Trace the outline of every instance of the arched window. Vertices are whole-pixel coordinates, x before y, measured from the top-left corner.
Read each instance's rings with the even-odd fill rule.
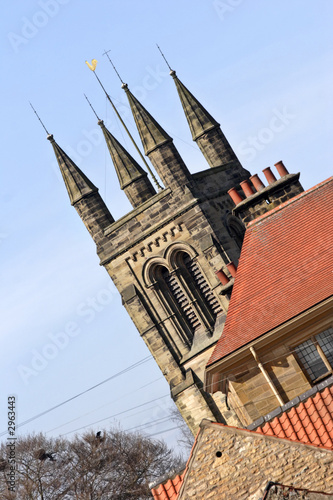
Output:
[[[175,322],[182,332],[181,337],[183,341],[190,346],[192,344],[194,333],[200,326],[200,321],[185,292],[174,274],[170,274],[169,270],[165,267],[160,265],[155,268],[155,278],[160,294],[159,294],[170,313],[173,313]]]
[[[166,268],[163,269],[162,275],[165,282],[168,287],[170,292],[174,297],[176,302],[183,313],[193,334],[200,325],[199,320],[189,302],[189,300],[181,288],[180,285],[175,276],[170,274]]]
[[[183,263],[194,282],[195,283],[197,292],[201,295],[201,299],[209,310],[215,321],[217,316],[222,310],[221,306],[211,290],[209,285],[203,275],[197,263],[186,253],[182,252],[181,257]]]
[[[196,259],[196,254],[192,247],[183,243],[177,243],[169,246],[164,253],[163,257],[152,258],[143,269],[143,276],[147,287],[153,287],[157,297],[164,309],[163,317],[171,321],[176,329],[178,336],[186,346],[191,347],[196,332],[200,330],[212,333],[218,315],[223,311],[218,299],[213,292]]]
[[[230,235],[235,241],[240,250],[242,247],[245,231],[245,227],[243,223],[236,217],[233,215],[229,215],[227,219],[227,227]]]

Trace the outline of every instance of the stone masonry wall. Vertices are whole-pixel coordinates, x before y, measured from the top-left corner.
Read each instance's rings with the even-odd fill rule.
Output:
[[[232,203],[226,192],[228,174],[224,168],[217,168],[215,172],[209,171],[181,186],[163,190],[111,225],[106,229],[101,261],[121,294],[126,309],[169,384],[172,392],[179,386],[184,389],[176,391],[175,400],[191,430],[195,433],[203,417],[224,422],[220,409],[224,411],[223,401],[217,400],[203,390],[203,373],[210,347],[214,346],[220,335],[225,318],[228,302],[227,298],[219,294],[222,285],[214,273],[222,267],[228,272],[225,266],[230,258],[237,261],[240,249],[228,232],[224,219],[232,208]],[[222,310],[219,317],[219,331],[214,333],[202,312],[196,289],[188,288],[186,292],[200,322],[201,330],[195,332],[192,346],[186,337],[187,333],[182,327],[179,313],[163,296],[151,275],[150,266],[161,265],[173,273],[177,265],[171,261],[174,250],[188,253],[195,261]],[[195,379],[188,385],[188,362],[190,358]],[[237,171],[229,182],[234,183],[234,176],[241,180],[241,174]],[[178,280],[184,289],[185,284],[180,276]],[[162,148],[157,149],[155,154],[161,154]],[[170,151],[169,144],[165,151]]]
[[[227,500],[258,500],[262,498],[266,486],[269,481],[322,492],[333,493],[333,451],[273,437],[262,436],[257,433],[212,423],[206,420],[202,422],[200,432],[188,463],[183,483],[177,500],[208,500],[212,499]]]
[[[248,358],[239,364],[237,371],[230,370],[228,373],[230,396],[230,404],[234,409],[239,417],[243,425],[247,426],[260,417],[266,415],[275,409],[280,404],[254,359]],[[311,388],[310,382],[308,381],[294,355],[289,349],[288,340],[260,353],[259,357],[284,403],[286,403]]]

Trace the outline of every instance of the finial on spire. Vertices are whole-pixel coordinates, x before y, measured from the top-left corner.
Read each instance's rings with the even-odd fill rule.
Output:
[[[137,151],[144,163],[146,167],[157,187],[159,191],[163,189],[162,188],[158,182],[158,181],[154,174],[150,168],[142,153],[138,147],[135,141],[123,120],[118,111],[111,98],[104,87],[95,70],[93,72],[96,78],[104,92],[106,96],[117,116],[120,121],[125,129],[128,135]],[[123,83],[122,86],[123,86],[127,85]]]
[[[100,120],[100,119],[97,114],[95,110],[87,97],[85,93],[84,95],[87,101],[93,112],[98,120],[99,122]]]
[[[41,124],[48,136],[50,136],[50,135],[44,124],[36,111],[31,102],[29,102],[30,105],[37,117]]]
[[[107,54],[111,51],[109,50],[110,51],[106,51],[102,54],[105,55],[106,55],[113,68],[122,84],[123,85],[124,85],[124,81],[123,81],[118,72],[109,55]]]
[[[156,45],[163,58],[167,65],[170,71],[171,76],[176,74],[174,70],[172,69],[167,60],[161,49],[157,43],[156,44]]]

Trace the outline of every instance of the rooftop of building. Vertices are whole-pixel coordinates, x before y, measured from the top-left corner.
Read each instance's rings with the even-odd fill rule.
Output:
[[[311,445],[323,449],[333,450],[333,376],[331,376],[324,381],[316,385],[308,391],[263,417],[252,423],[247,429],[248,431],[307,445]],[[176,500],[179,491],[184,477],[188,468],[189,463],[201,429],[200,428],[184,472],[166,480],[162,484],[156,485],[152,491],[155,500]],[[227,427],[222,424],[212,422],[212,425]]]
[[[241,255],[224,330],[208,363],[210,367],[235,351],[283,324],[333,295],[333,276],[332,272],[333,252],[333,176],[319,184],[284,203],[251,222],[246,231]]]

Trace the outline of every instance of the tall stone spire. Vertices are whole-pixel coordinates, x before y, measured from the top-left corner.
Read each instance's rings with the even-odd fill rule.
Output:
[[[116,139],[105,126],[103,120],[99,120],[98,123],[101,127],[120,183],[120,188],[124,191],[133,207],[134,209],[145,201],[153,196],[156,192],[149,179],[146,172],[141,167]]]
[[[135,97],[128,88],[127,84],[123,84],[122,87],[126,92],[135,122],[144,148],[145,153],[149,158],[166,187],[178,187],[188,183],[191,179],[191,175],[174,144],[172,139]]]
[[[71,204],[74,206],[96,244],[99,251],[105,241],[104,230],[115,221],[99,194],[97,188],[76,165],[60,147],[54,139],[53,135],[49,134],[47,138],[52,144],[61,173],[65,183]]]
[[[126,92],[130,105],[136,124],[144,149],[145,154],[148,156],[151,151],[160,146],[169,142],[172,142],[172,139],[133,95],[128,88],[127,84],[123,84],[122,86]]]
[[[66,154],[55,141],[54,137],[50,134],[47,138],[52,144],[59,167],[72,205],[73,205],[85,196],[98,191],[98,190],[94,185]]]
[[[175,71],[171,69],[170,74],[174,80],[182,105],[183,109],[191,131],[193,140],[197,143],[199,147],[206,159],[210,167],[217,167],[235,161],[240,165],[239,161],[234,152],[220,128],[220,125],[184,85],[178,78]]]

